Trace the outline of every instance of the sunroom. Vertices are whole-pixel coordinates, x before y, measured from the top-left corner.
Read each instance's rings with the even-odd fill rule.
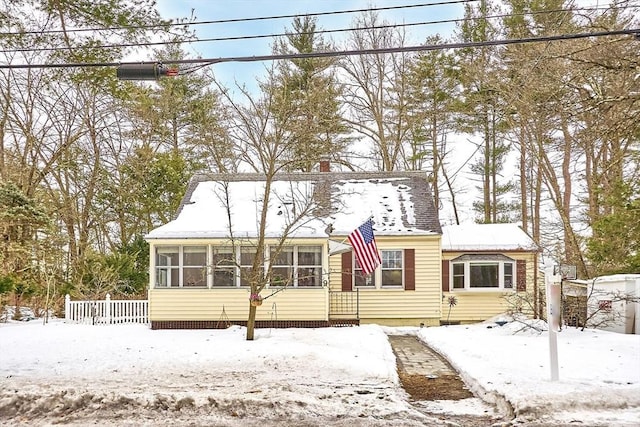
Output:
[[[233,245],[226,239],[219,241],[188,242],[162,241],[153,241],[151,250],[153,254],[149,295],[152,328],[209,328],[224,327],[231,323],[237,324],[248,318],[249,283],[252,266],[258,252],[256,246],[248,243]],[[292,325],[305,326],[325,326],[329,320],[329,290],[327,284],[327,249],[326,240],[308,239],[299,243],[281,246],[269,243],[265,246],[262,272],[267,277],[271,277],[271,281],[261,293],[265,307],[257,312],[257,322],[265,325],[272,324],[282,326],[284,320]]]

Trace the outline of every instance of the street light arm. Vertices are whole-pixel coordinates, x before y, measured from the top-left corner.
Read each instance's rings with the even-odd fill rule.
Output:
[[[137,64],[122,64],[117,67],[117,78],[120,80],[157,80],[162,76],[173,77],[178,76],[179,72],[178,68],[167,68],[161,63],[141,63]]]

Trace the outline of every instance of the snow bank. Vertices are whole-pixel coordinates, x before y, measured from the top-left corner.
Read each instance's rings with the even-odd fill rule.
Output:
[[[545,323],[540,321],[526,322],[512,321],[500,326],[493,321],[479,324],[420,329],[418,336],[437,351],[444,355],[461,374],[472,390],[489,401],[505,399],[510,405],[516,418],[521,421],[543,420],[569,422],[576,419],[600,425],[594,420],[605,419],[605,425],[640,425],[640,337],[594,330],[565,329],[558,334],[559,381],[550,381],[549,338]]]
[[[0,397],[0,420],[37,422],[50,421],[69,423],[96,420],[114,423],[152,421],[162,416],[175,420],[194,420],[198,422],[248,425],[253,420],[315,420],[332,424],[343,419],[392,425],[395,420],[407,419],[409,424],[422,425],[425,417],[412,408],[398,382],[394,356],[385,334],[380,327],[257,330],[254,342],[245,341],[245,328],[234,327],[224,330],[153,330],[141,325],[96,326],[67,324],[57,321],[46,325],[31,322],[0,324],[0,377],[4,379]]]

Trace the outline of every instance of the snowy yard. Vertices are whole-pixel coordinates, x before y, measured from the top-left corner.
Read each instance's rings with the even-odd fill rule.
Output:
[[[473,411],[474,404],[433,402],[413,405],[399,384],[394,356],[384,333],[415,333],[444,355],[459,369],[472,390],[488,402],[508,402],[518,420],[526,424],[563,422],[581,425],[637,425],[640,421],[640,337],[589,330],[583,332],[571,329],[559,333],[560,382],[549,382],[548,334],[515,331],[520,325],[514,322],[501,327],[491,323],[466,326],[390,329],[371,325],[349,328],[257,330],[255,342],[246,342],[244,328],[235,327],[225,330],[153,330],[141,325],[97,326],[67,324],[56,320],[44,326],[41,321],[0,323],[0,422],[4,425],[45,425],[56,423],[79,425],[293,425],[384,426],[438,425],[437,421],[419,411],[416,406],[460,413]]]

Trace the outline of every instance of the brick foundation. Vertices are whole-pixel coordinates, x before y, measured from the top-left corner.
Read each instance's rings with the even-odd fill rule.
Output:
[[[246,326],[248,321],[224,321],[202,320],[183,320],[181,321],[173,320],[171,321],[151,321],[151,329],[155,330],[162,329],[224,329],[232,325]],[[271,321],[258,320],[254,323],[256,328],[318,328],[336,326],[336,327],[345,326],[358,326],[360,323],[358,319],[336,319],[327,321],[289,321],[285,320]]]

